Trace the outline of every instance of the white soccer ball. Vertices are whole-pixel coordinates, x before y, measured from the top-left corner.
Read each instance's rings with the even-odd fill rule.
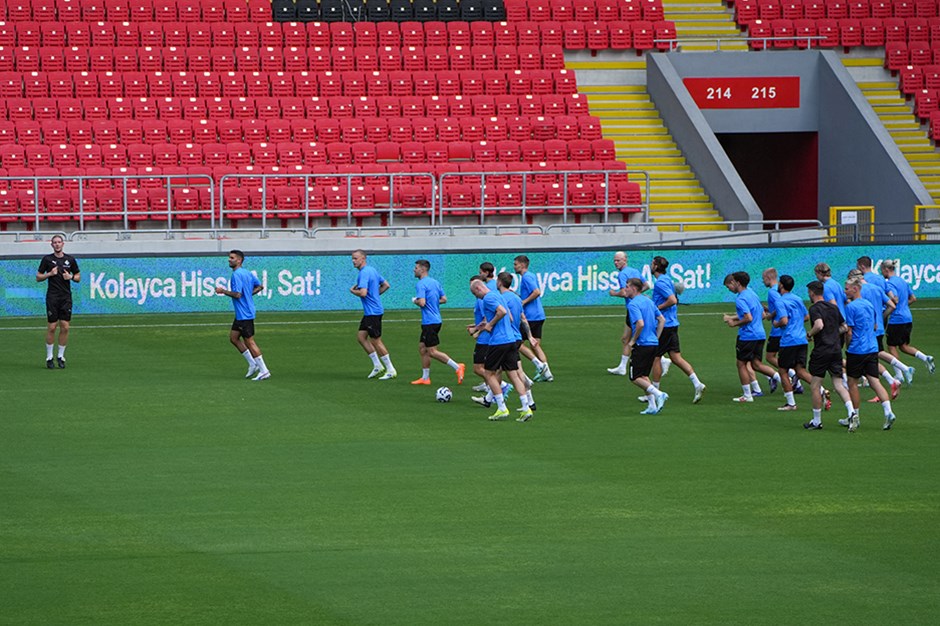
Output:
[[[685,285],[684,281],[679,281],[674,283],[674,289],[677,295],[681,295],[684,291],[685,289]]]
[[[436,401],[443,403],[450,402],[452,398],[452,391],[447,387],[439,387],[436,392]]]

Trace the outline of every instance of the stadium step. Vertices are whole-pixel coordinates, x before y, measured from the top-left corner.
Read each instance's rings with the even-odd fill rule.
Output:
[[[888,132],[935,202],[940,201],[940,155],[928,136],[925,128],[914,115],[912,102],[906,100],[900,91],[898,81],[869,81],[857,83],[860,89]]]
[[[722,220],[663,123],[644,86],[606,86],[601,87],[583,86],[578,89],[587,96],[591,114],[600,117],[605,137],[614,141],[618,159],[627,163],[628,169],[645,171],[649,177],[649,190],[650,217],[653,222],[665,222],[661,230],[680,231],[679,223],[694,224],[696,229],[723,230]],[[640,175],[632,175],[631,180],[639,183],[645,195],[645,182]]]
[[[682,50],[687,51],[714,51],[718,41],[722,50],[731,51],[747,51],[747,45],[743,34],[736,25],[733,11],[720,0],[663,0],[664,18],[675,22],[677,37]]]

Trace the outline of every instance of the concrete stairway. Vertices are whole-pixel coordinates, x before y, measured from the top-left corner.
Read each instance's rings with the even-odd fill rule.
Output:
[[[716,40],[720,40],[721,50],[736,51],[744,51],[748,49],[743,35],[737,27],[734,18],[733,10],[724,5],[720,0],[663,0],[663,4],[665,19],[675,21],[677,34],[682,51],[716,51]],[[689,41],[693,39],[705,39],[708,41]]]
[[[926,129],[913,114],[911,103],[906,101],[900,92],[897,83],[892,81],[858,82],[860,89],[928,191],[936,202],[940,203],[940,155],[927,135]]]
[[[669,133],[650,99],[644,85],[617,85],[613,86],[582,86],[578,90],[588,96],[591,114],[600,118],[604,135],[615,142],[618,160],[626,162],[628,169],[647,171],[650,177],[650,217],[655,222],[684,222],[690,224],[686,230],[719,230],[724,228],[716,223],[722,220],[700,185]],[[630,179],[644,185],[643,177],[634,174]],[[661,230],[678,230],[677,226],[662,225]]]

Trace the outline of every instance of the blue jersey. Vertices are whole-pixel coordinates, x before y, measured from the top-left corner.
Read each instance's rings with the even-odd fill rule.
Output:
[[[380,298],[380,285],[385,282],[376,269],[371,266],[366,265],[360,269],[357,282],[357,288],[361,289],[364,288],[368,290],[366,296],[361,298],[364,312],[365,315],[382,315],[384,311]]]
[[[751,288],[747,287],[737,295],[736,302],[736,311],[739,319],[743,319],[746,314],[750,313],[752,317],[751,322],[745,325],[739,326],[738,338],[743,341],[765,340],[767,337],[763,325],[762,317],[764,309],[757,295]]]
[[[657,308],[671,297],[675,295],[675,289],[672,280],[664,274],[657,278],[654,284],[652,297],[653,301]],[[679,323],[677,315],[677,305],[674,304],[664,309],[659,309],[665,320],[665,327],[678,327]]]
[[[494,346],[511,343],[515,341],[512,331],[510,318],[508,313],[498,320],[491,330],[489,344]],[[486,294],[482,300],[484,316],[488,322],[495,318],[498,309],[501,305],[505,309],[503,298],[497,292],[491,291]]]
[[[773,315],[772,320],[777,321],[785,315],[779,302],[781,296],[775,285],[768,293],[767,301],[768,303],[768,311]],[[769,332],[770,337],[778,337],[783,336],[784,328],[772,326],[770,334]]]
[[[524,312],[527,320],[532,321],[538,321],[545,320],[546,318],[540,295],[524,305]],[[527,271],[520,276],[519,295],[523,301],[534,291],[538,288],[537,280],[533,274]]]
[[[440,312],[440,299],[444,296],[443,288],[437,280],[428,276],[419,280],[416,287],[416,297],[425,299],[425,305],[421,307],[422,325],[433,324],[438,324],[442,323],[442,318]]]
[[[476,299],[474,306],[474,322],[478,325],[484,321],[485,317],[483,307],[483,299]],[[477,337],[476,343],[482,345],[490,345],[490,332],[484,330],[479,333]]]
[[[642,330],[637,338],[636,345],[645,346],[658,346],[659,342],[657,335],[659,311],[650,299],[642,295],[638,295],[633,298],[628,298],[627,305],[633,333],[636,337],[636,328],[638,319],[642,319],[644,323]]]
[[[866,282],[862,284],[860,292],[862,298],[871,303],[876,314],[876,337],[884,335],[884,311],[889,301],[887,294],[883,290],[876,286]]]
[[[856,354],[869,354],[878,352],[875,330],[875,320],[876,314],[872,304],[863,298],[859,298],[848,303],[846,307],[846,324],[851,328],[852,334],[850,343],[846,350],[847,353]]]
[[[866,283],[879,287],[883,291],[887,291],[886,281],[882,276],[874,272],[870,271],[863,274],[864,279]]]
[[[230,282],[230,291],[241,294],[239,298],[232,298],[234,307],[236,320],[251,320],[255,318],[256,311],[253,299],[253,291],[256,286],[262,285],[256,276],[242,267],[237,268],[239,269],[234,270]]]
[[[901,324],[912,323],[913,320],[909,305],[909,299],[911,292],[908,283],[895,274],[887,279],[887,290],[897,298],[896,308],[892,313],[888,321],[889,324]]]
[[[782,316],[786,316],[788,320],[787,325],[782,328],[783,332],[780,343],[781,347],[787,347],[804,345],[808,344],[807,336],[804,321],[808,311],[803,302],[800,298],[792,293],[781,294],[778,300],[778,306],[784,311]]]
[[[833,280],[831,277],[824,281],[824,289],[823,296],[826,301],[834,302],[838,307],[843,317],[846,317],[846,298],[844,290],[837,281]]]
[[[522,337],[520,328],[523,312],[524,305],[522,303],[522,299],[513,291],[508,290],[500,292],[504,302],[503,304],[511,317],[511,327],[514,341],[521,341]]]
[[[625,288],[627,281],[631,278],[637,278],[642,281],[644,280],[642,274],[634,268],[627,266],[621,269],[618,275],[618,283],[621,290]],[[629,309],[629,299],[626,299],[625,306]]]

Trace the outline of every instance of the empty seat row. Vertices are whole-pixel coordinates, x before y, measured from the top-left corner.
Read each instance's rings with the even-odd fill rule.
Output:
[[[852,18],[846,18],[834,20],[828,18],[813,20],[806,18],[802,18],[802,23],[815,23],[818,28],[824,25],[851,23],[859,25],[863,31],[877,36],[881,43],[863,44],[878,46],[883,45],[887,42],[904,41],[910,42],[919,41],[933,41],[940,40],[940,17],[924,18],[890,18],[884,19],[871,17],[862,19]],[[763,19],[757,20],[765,24],[788,18],[777,18],[770,20]],[[748,25],[753,26],[754,20]]]
[[[330,71],[459,70],[563,69],[565,63],[562,48],[557,46],[504,46],[377,48],[172,48],[148,48],[91,46],[62,48],[54,47],[0,47],[0,71],[59,71],[182,72],[223,72]]]
[[[908,66],[925,66],[940,62],[940,42],[932,44],[927,42],[888,42],[885,46],[885,67],[894,72],[900,71]]]
[[[770,21],[756,20],[748,26],[749,47],[757,51],[765,48],[829,48],[841,46],[847,49],[858,46],[879,47],[885,45],[884,31],[879,20],[872,18],[861,20],[848,18],[839,20],[812,20],[806,19],[790,20],[781,18]]]
[[[0,21],[15,21],[60,22],[83,21],[92,22],[105,21],[122,22],[127,21],[198,22],[215,22],[272,21],[271,0],[5,0],[0,3]]]
[[[401,22],[414,20],[425,21],[485,20],[496,21],[507,19],[503,0],[318,0],[273,0],[271,6],[273,19],[280,22],[302,21],[307,22],[322,20],[326,22],[395,21]]]
[[[183,47],[191,46],[246,47],[334,47],[515,45],[528,43],[531,30],[538,32],[543,28],[548,32],[562,29],[559,22],[534,23],[480,22],[408,22],[400,24],[396,22],[277,23],[179,22],[168,23],[154,22],[0,22],[0,46],[82,46]],[[520,31],[524,37],[520,43]]]
[[[938,0],[749,0],[737,0],[734,4],[737,23],[743,27],[756,19],[771,20],[780,18],[791,19],[839,19],[848,18],[861,19],[871,17],[882,19],[897,18],[930,18],[938,15]]]
[[[507,115],[539,116],[546,115],[588,115],[587,100],[579,94],[548,94],[519,96],[391,96],[353,98],[342,96],[326,98],[275,97],[211,98],[83,98],[18,98],[0,99],[0,120],[6,119],[19,125],[25,122],[83,120],[187,120],[193,122],[208,120],[286,119],[376,117],[457,117]]]
[[[0,72],[0,98],[68,98],[213,97],[328,97],[345,95],[350,97],[381,96],[480,95],[577,94],[575,73],[567,70],[517,70],[451,71],[427,71],[287,73],[283,72],[229,73],[207,72],[152,73],[130,72]]]
[[[653,21],[663,19],[663,7],[662,0],[506,0],[506,13],[508,21],[564,21],[569,20],[592,21],[597,20],[601,21],[632,20],[644,19]]]

